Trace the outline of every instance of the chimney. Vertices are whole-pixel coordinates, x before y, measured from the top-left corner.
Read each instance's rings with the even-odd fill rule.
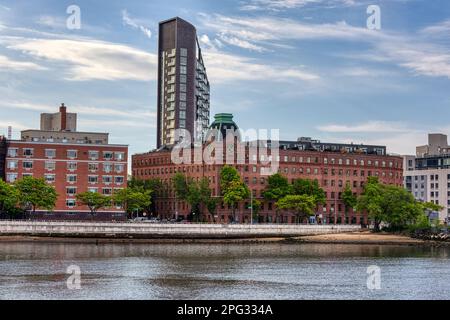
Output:
[[[66,112],[67,110],[66,106],[62,103],[59,110],[60,112],[61,126],[60,124],[61,131],[66,131],[67,116]]]

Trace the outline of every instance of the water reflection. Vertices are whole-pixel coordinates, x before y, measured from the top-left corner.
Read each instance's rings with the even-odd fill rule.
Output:
[[[0,243],[0,298],[5,299],[202,299],[426,299],[450,299],[450,261],[448,248],[430,248],[424,247],[361,245],[294,244],[228,245],[180,244],[106,244],[102,245],[88,244]],[[366,286],[367,268],[370,264],[382,267],[382,291],[369,291]],[[75,291],[67,290],[65,282],[67,278],[66,268],[73,264],[80,266],[82,273],[82,289]]]

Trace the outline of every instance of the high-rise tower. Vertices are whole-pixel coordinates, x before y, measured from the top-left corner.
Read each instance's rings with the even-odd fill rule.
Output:
[[[158,92],[157,147],[159,148],[165,145],[172,145],[176,143],[175,129],[185,129],[190,132],[192,139],[198,141],[202,139],[209,126],[210,108],[210,89],[195,27],[181,18],[176,17],[159,23],[158,78]]]

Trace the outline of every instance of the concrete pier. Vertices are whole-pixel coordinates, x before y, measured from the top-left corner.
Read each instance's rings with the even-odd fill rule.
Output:
[[[283,238],[310,235],[333,234],[347,232],[356,232],[361,229],[359,225],[296,225],[262,224],[247,225],[241,224],[164,224],[140,223],[110,223],[88,222],[51,222],[29,221],[0,221],[0,236],[9,236],[16,235],[50,237],[108,238],[162,239],[225,239],[282,237]]]

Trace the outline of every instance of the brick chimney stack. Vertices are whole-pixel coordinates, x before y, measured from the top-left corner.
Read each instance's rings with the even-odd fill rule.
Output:
[[[67,110],[66,106],[62,103],[59,110],[61,114],[61,131],[66,131],[67,117]]]

